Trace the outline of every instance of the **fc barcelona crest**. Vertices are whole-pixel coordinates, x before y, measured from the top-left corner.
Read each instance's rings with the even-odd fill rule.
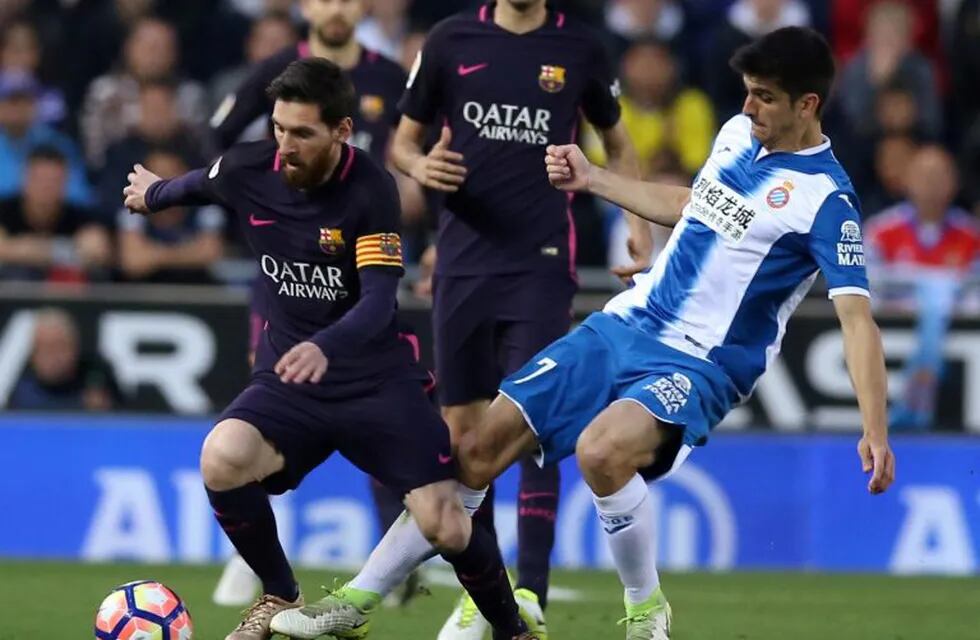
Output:
[[[382,234],[379,240],[379,248],[382,254],[391,257],[399,257],[401,253],[400,237],[396,234]]]
[[[542,65],[539,77],[539,84],[542,89],[550,93],[558,93],[564,88],[566,81],[566,69],[560,66],[546,65]]]
[[[324,253],[331,256],[339,255],[345,248],[345,241],[343,237],[341,229],[333,229],[324,227],[320,229],[319,246]]]
[[[372,121],[376,121],[383,116],[385,107],[384,99],[380,96],[374,95],[362,95],[360,101],[360,111],[365,120]]]

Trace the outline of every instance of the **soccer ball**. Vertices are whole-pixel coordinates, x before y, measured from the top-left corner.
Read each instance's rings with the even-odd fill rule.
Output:
[[[154,581],[134,581],[115,588],[104,600],[100,606],[95,621],[95,637],[99,640],[191,640],[193,631],[190,614],[181,600],[174,592],[162,584]]]

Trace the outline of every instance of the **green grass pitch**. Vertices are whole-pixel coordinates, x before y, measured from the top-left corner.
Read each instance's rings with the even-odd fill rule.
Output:
[[[859,575],[827,575],[767,573],[703,574],[664,575],[664,587],[674,609],[674,640],[980,640],[980,579],[900,578]],[[117,584],[137,579],[156,579],[172,587],[186,600],[195,622],[195,640],[221,640],[237,622],[238,610],[214,606],[209,599],[221,568],[213,566],[199,567],[112,565],[0,561],[0,640],[59,640],[91,638],[95,611],[104,594]],[[623,629],[615,624],[622,614],[621,593],[614,573],[560,571],[554,574],[554,584],[579,591],[580,601],[556,602],[549,607],[548,622],[553,640],[623,639]],[[457,593],[450,588],[434,587],[432,595],[420,597],[405,609],[383,609],[376,614],[372,639],[433,640]],[[320,584],[331,585],[336,575],[304,570],[298,575],[308,596],[317,597]]]

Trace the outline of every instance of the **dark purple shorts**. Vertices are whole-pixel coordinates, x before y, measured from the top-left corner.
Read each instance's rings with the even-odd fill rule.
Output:
[[[304,477],[336,451],[362,470],[393,490],[403,494],[419,487],[455,477],[448,429],[424,392],[423,385],[415,380],[390,379],[383,382],[373,391],[361,395],[339,399],[314,398],[273,378],[257,377],[223,412],[218,421],[234,417],[254,425],[285,457],[285,468],[262,482],[270,493],[278,494],[297,487]]]
[[[436,375],[438,379],[438,397],[443,406],[466,404],[478,400],[495,398],[500,380],[521,367],[540,350],[566,334],[570,328],[572,302],[577,286],[568,273],[529,273],[475,276],[436,276],[433,280],[434,290],[433,319]]]

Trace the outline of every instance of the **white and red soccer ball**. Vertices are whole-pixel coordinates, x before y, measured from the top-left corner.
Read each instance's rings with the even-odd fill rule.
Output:
[[[99,640],[191,640],[193,631],[191,617],[179,596],[163,584],[152,581],[135,581],[117,587],[104,599],[97,613],[95,623],[95,637]]]

